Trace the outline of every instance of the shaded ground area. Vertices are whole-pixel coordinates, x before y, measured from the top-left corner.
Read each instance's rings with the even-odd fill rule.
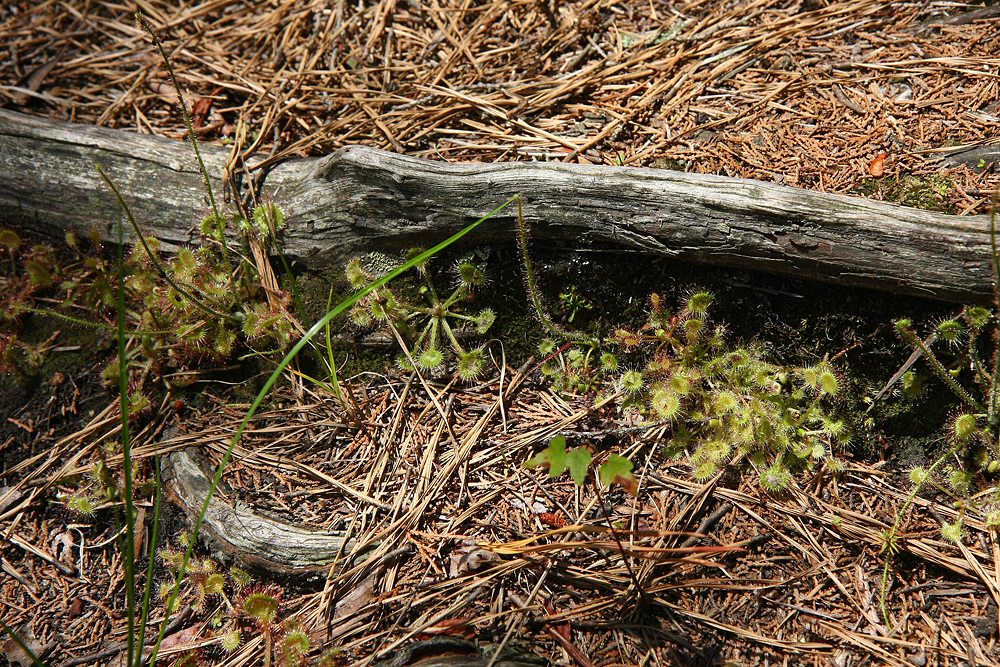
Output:
[[[819,467],[782,496],[763,493],[755,475],[730,471],[704,485],[693,481],[689,462],[664,455],[664,427],[637,430],[612,404],[594,411],[592,399],[556,394],[534,362],[519,374],[517,368],[542,335],[525,308],[520,272],[502,259],[515,250],[496,248],[483,304],[506,304],[490,347],[494,363],[508,354],[508,368],[471,385],[428,379],[447,422],[414,375],[392,371],[350,382],[360,421],[347,419],[334,398],[310,383],[301,395],[282,389],[239,446],[224,479],[223,501],[267,517],[349,534],[379,549],[368,561],[346,561],[335,576],[288,577],[250,568],[257,585],[276,580],[283,589],[280,617],[308,628],[316,657],[336,647],[344,664],[369,663],[417,640],[472,638],[488,656],[505,634],[514,653],[542,656],[552,664],[715,664],[787,659],[792,665],[820,662],[915,664],[907,658],[950,661],[974,651],[986,665],[994,660],[995,611],[976,566],[991,568],[990,547],[972,540],[966,550],[940,541],[940,521],[956,517],[947,495],[930,490],[904,524],[906,538],[893,562],[888,608],[894,630],[885,627],[877,604],[883,563],[879,533],[891,525],[909,489],[905,466],[925,462],[953,400],[933,383],[917,403],[895,390],[870,417],[862,407],[907,355],[891,330],[891,318],[905,315],[932,321],[949,310],[930,302],[825,287],[760,274],[725,272],[663,261],[641,268],[599,256],[586,258],[557,247],[538,247],[535,257],[550,304],[579,272],[612,279],[577,285],[598,306],[573,322],[581,328],[607,326],[611,304],[633,321],[641,315],[649,289],[657,289],[675,304],[698,286],[718,294],[712,318],[731,324],[732,339],[765,342],[784,364],[808,363],[827,354],[848,374],[839,410],[857,432],[840,475]],[[116,408],[89,418],[82,412],[56,424],[62,429],[31,435],[9,423],[4,481],[22,495],[0,515],[14,522],[2,593],[8,619],[30,628],[42,648],[52,642],[51,665],[103,653],[123,638],[122,578],[110,505],[91,518],[65,508],[66,498],[95,483],[93,463],[103,459],[115,468]],[[630,565],[645,594],[641,601],[615,542],[600,534],[548,534],[560,526],[606,522],[593,490],[519,466],[557,433],[602,452],[618,451],[633,459],[642,486],[636,500],[618,490],[603,496],[608,515],[623,530],[700,530],[706,538],[625,536]],[[194,447],[217,463],[246,407],[221,384],[205,383],[136,421],[140,479],[152,478],[151,454]],[[199,645],[202,663],[234,665],[263,659],[263,637],[236,611],[240,590],[229,582],[178,628],[167,661]],[[165,512],[156,544],[177,553],[187,524],[172,505]],[[44,415],[59,356],[52,354],[24,411]],[[729,555],[656,553],[680,546],[737,546]],[[231,656],[219,648],[226,631],[241,626],[245,643]],[[98,392],[99,406],[112,400],[88,368],[71,376]],[[145,555],[150,553],[152,496],[143,495]],[[213,559],[224,574],[233,563],[218,544],[198,557]],[[984,517],[970,510],[965,523],[971,535],[985,534]],[[169,566],[157,560],[156,582],[170,581]],[[192,578],[185,605],[198,602]],[[509,546],[535,536],[539,542]]]

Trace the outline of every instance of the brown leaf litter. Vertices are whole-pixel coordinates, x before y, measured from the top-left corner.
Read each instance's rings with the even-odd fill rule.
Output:
[[[554,663],[601,664],[756,664],[775,659],[795,664],[918,664],[921,659],[942,665],[974,658],[977,664],[996,664],[998,550],[995,536],[971,508],[964,522],[973,539],[958,547],[940,540],[940,521],[954,521],[958,513],[934,494],[921,495],[902,525],[901,553],[892,560],[888,606],[891,626],[885,626],[878,602],[884,561],[879,533],[890,526],[909,493],[879,467],[857,464],[834,476],[821,467],[782,498],[763,494],[751,476],[724,475],[704,485],[691,480],[687,463],[664,460],[660,428],[622,432],[617,448],[636,462],[639,497],[608,490],[603,511],[590,490],[519,466],[557,433],[582,443],[614,421],[612,407],[594,409],[588,400],[559,398],[527,375],[508,372],[502,389],[499,376],[473,388],[430,382],[433,390],[452,397],[443,416],[413,377],[385,377],[380,384],[353,387],[362,410],[358,420],[345,419],[336,401],[307,387],[304,400],[278,394],[273,410],[256,418],[223,479],[255,512],[319,529],[347,531],[370,556],[358,561],[345,552],[328,575],[284,598],[283,615],[300,619],[318,645],[338,647],[351,664],[368,665],[413,640],[445,635],[530,645]],[[113,544],[116,531],[104,523],[41,508],[26,496],[0,516],[13,538],[3,565],[15,574],[0,585],[7,624],[29,624],[39,643],[56,641],[55,664],[107,650],[124,629],[120,556]],[[173,424],[168,438],[160,441],[155,423],[138,434],[134,449],[147,471],[151,454],[195,446],[218,462],[244,408],[224,406]],[[23,468],[23,490],[87,470],[77,452],[115,435],[111,412],[54,447],[48,461]],[[217,648],[222,634],[198,620],[225,606],[221,598],[184,626],[205,660],[229,666],[260,658],[261,642],[254,638],[229,658]],[[75,537],[60,561],[48,548],[65,531]],[[569,525],[553,531],[541,515],[561,515]],[[622,551],[608,535],[604,510],[613,521]],[[500,392],[505,396],[505,420],[500,418]],[[150,617],[162,619],[162,601]],[[176,544],[179,525],[166,538]]]
[[[908,665],[997,664],[998,538],[973,509],[966,513],[967,544],[942,543],[939,525],[958,516],[942,496],[919,497],[904,523],[900,554],[891,561],[887,627],[878,604],[883,563],[880,534],[893,523],[908,494],[906,484],[876,466],[854,464],[837,476],[820,469],[784,497],[764,495],[752,480],[726,476],[704,485],[692,481],[685,464],[663,460],[658,431],[621,430],[617,449],[636,462],[639,497],[610,492],[604,500],[624,545],[582,531],[559,536],[552,528],[606,525],[597,498],[570,483],[519,467],[557,432],[581,443],[615,422],[613,412],[555,395],[529,377],[513,392],[509,373],[475,387],[432,385],[449,407],[443,415],[412,378],[387,377],[380,385],[356,386],[362,417],[351,424],[330,398],[305,385],[306,400],[283,396],[241,441],[225,478],[252,510],[325,530],[345,530],[376,553],[360,563],[349,558],[318,585],[285,597],[282,613],[303,620],[315,643],[339,647],[348,663],[368,665],[416,639],[449,634],[524,646],[558,664],[877,664]],[[204,142],[248,135],[246,148],[277,160],[362,143],[432,159],[466,162],[548,160],[655,166],[780,182],[821,191],[887,197],[889,181],[902,174],[948,177],[930,196],[936,206],[962,214],[984,213],[998,180],[990,159],[963,163],[948,156],[967,149],[989,158],[998,139],[997,14],[985,8],[961,17],[954,2],[661,2],[427,1],[234,3],[141,1],[138,5],[165,38]],[[102,445],[118,437],[113,406],[55,445],[4,471],[0,506],[2,619],[51,652],[52,665],[114,661],[124,636],[122,568],[114,529],[44,503],[68,476],[87,472]],[[28,113],[180,138],[184,125],[162,67],[124,5],[101,1],[21,2],[0,6],[0,98]],[[144,475],[154,454],[194,445],[218,461],[243,408],[224,407],[180,421],[164,413],[134,436]],[[176,633],[215,664],[239,665],[262,656],[260,636],[225,657],[204,612]],[[543,535],[544,550],[498,548]],[[672,554],[664,550],[727,546],[741,551]],[[168,422],[181,433],[160,441]],[[6,643],[8,661],[23,661]]]

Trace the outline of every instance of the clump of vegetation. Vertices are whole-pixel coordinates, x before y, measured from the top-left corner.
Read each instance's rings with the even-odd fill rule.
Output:
[[[462,258],[452,266],[454,288],[447,297],[441,298],[425,262],[414,267],[423,282],[418,291],[425,303],[412,305],[396,289],[387,285],[371,291],[350,309],[350,319],[362,331],[378,326],[387,326],[397,333],[408,349],[399,362],[404,369],[412,369],[411,361],[423,370],[440,371],[453,357],[457,361],[455,373],[464,380],[472,380],[480,376],[484,370],[485,355],[481,348],[463,346],[460,340],[470,333],[479,336],[487,333],[497,317],[488,307],[471,316],[463,312],[475,299],[476,293],[487,281],[485,267],[471,258]],[[352,287],[359,291],[401,264],[388,256],[372,253],[365,257],[354,259],[346,265],[346,276]],[[425,250],[416,247],[406,254],[407,260],[421,255]]]
[[[917,467],[909,473],[913,488],[892,526],[881,533],[882,553],[886,554],[881,590],[881,608],[887,624],[886,596],[888,591],[890,558],[900,550],[899,527],[920,490],[928,484],[951,498],[957,513],[956,521],[942,524],[942,538],[958,544],[965,538],[964,522],[968,511],[979,511],[990,531],[1000,528],[1000,483],[996,475],[1000,470],[1000,348],[996,341],[997,316],[995,311],[981,306],[967,306],[958,315],[938,321],[926,337],[918,336],[910,319],[896,321],[896,332],[926,362],[933,374],[955,394],[960,404],[948,420],[945,429],[949,449],[927,468]],[[1000,250],[997,243],[996,216],[1000,189],[994,195],[990,224],[994,280],[1000,280]],[[903,380],[905,391],[914,389],[912,380],[906,387],[907,379],[913,377],[912,372],[897,374],[887,388],[899,377]],[[983,333],[990,330],[994,331],[992,340],[984,340]]]
[[[747,457],[759,474],[763,488],[778,493],[789,484],[792,472],[811,468],[824,460],[831,469],[841,468],[833,450],[850,440],[846,424],[827,415],[828,402],[838,394],[841,381],[833,367],[825,360],[808,367],[785,368],[767,361],[758,346],[733,347],[727,343],[724,326],[711,326],[708,315],[713,296],[706,292],[691,293],[679,310],[671,313],[660,294],[650,294],[648,321],[638,329],[619,327],[599,345],[572,342],[555,352],[556,342],[548,339],[539,350],[549,356],[542,368],[559,390],[572,393],[602,389],[621,394],[621,409],[653,423],[671,426],[665,445],[668,456],[689,455],[695,479],[709,479],[736,457]]]
[[[637,328],[619,327],[603,340],[555,325],[546,312],[528,252],[528,229],[520,215],[518,239],[529,298],[543,326],[553,335],[538,347],[544,359],[540,370],[551,378],[555,389],[568,393],[604,392],[620,395],[622,410],[650,423],[669,427],[665,447],[668,457],[688,456],[696,479],[705,480],[717,474],[727,462],[746,458],[760,476],[762,486],[770,492],[780,492],[788,486],[795,471],[812,469],[819,461],[838,471],[842,466],[832,453],[850,440],[844,421],[831,418],[825,411],[840,389],[840,378],[826,360],[808,367],[786,368],[767,361],[761,348],[754,346],[733,347],[727,342],[725,327],[711,325],[708,312],[714,297],[703,290],[691,293],[677,311],[670,310],[661,294],[650,294],[647,322]],[[534,460],[533,466],[548,461]]]
[[[110,468],[103,457],[105,450],[101,449],[102,457],[92,465],[90,471],[81,478],[63,480],[66,484],[72,486],[72,490],[59,495],[58,499],[65,504],[66,508],[76,516],[88,518],[94,517],[98,509],[107,503],[113,503],[120,499],[122,491],[122,480],[118,472]],[[133,477],[137,477],[138,465],[133,465]]]
[[[61,279],[61,271],[52,247],[45,244],[27,245],[16,232],[10,229],[0,229],[0,251],[6,255],[5,261],[0,261],[0,373],[12,373],[19,369],[30,369],[39,366],[44,360],[46,345],[33,345],[19,339],[17,335],[24,315],[22,305],[31,303],[50,289],[54,283]]]
[[[610,342],[629,353],[641,352],[645,365],[621,374],[618,385],[625,394],[622,406],[674,426],[666,447],[671,455],[688,452],[696,479],[708,479],[736,455],[745,455],[760,475],[762,486],[771,492],[780,492],[789,484],[791,471],[811,468],[818,462],[827,461],[829,467],[840,468],[832,450],[848,441],[849,435],[843,422],[829,417],[825,410],[829,400],[838,394],[840,381],[831,365],[824,361],[809,367],[785,368],[765,360],[762,350],[756,346],[732,347],[726,341],[724,327],[709,325],[708,310],[713,298],[706,292],[693,293],[675,314],[665,309],[662,297],[651,294],[648,322],[637,331],[622,328],[615,331]]]
[[[159,597],[174,610],[183,603],[189,603],[196,612],[210,612],[209,632],[220,638],[219,646],[224,653],[231,654],[256,634],[262,636],[266,646],[265,665],[270,665],[273,659],[285,667],[295,667],[304,663],[310,647],[309,635],[300,620],[293,618],[284,618],[282,612],[283,588],[274,584],[253,583],[250,574],[237,566],[224,573],[212,558],[189,558],[183,570],[184,552],[161,548],[157,554],[171,575],[160,583]],[[200,655],[190,654],[183,657],[193,665],[200,664]],[[185,547],[189,544],[190,536],[183,536],[182,541]],[[170,603],[175,588],[179,591]],[[181,586],[177,585],[177,578],[181,576]]]
[[[881,550],[886,556],[881,587],[881,608],[888,625],[886,598],[889,586],[889,568],[891,557],[901,550],[899,527],[918,493],[928,485],[951,498],[957,513],[957,520],[942,525],[942,539],[956,543],[965,539],[964,521],[968,512],[977,510],[985,519],[986,525],[992,529],[1000,528],[1000,484],[995,476],[1000,469],[1000,371],[994,343],[992,363],[986,361],[980,349],[984,330],[996,326],[996,314],[988,308],[977,306],[964,308],[959,315],[938,322],[930,334],[922,338],[915,333],[911,319],[896,321],[896,330],[902,339],[920,353],[933,373],[958,397],[960,404],[949,419],[944,431],[950,448],[929,466],[915,468],[909,473],[913,488],[891,527],[883,531]],[[985,488],[976,485],[975,480],[985,483]]]
[[[987,363],[980,352],[980,344],[984,328],[995,325],[996,319],[992,311],[983,307],[966,307],[959,315],[938,322],[930,335],[923,339],[914,332],[912,321],[905,319],[897,321],[896,330],[902,339],[919,351],[934,374],[950,388],[960,401],[960,406],[953,412],[946,426],[946,435],[951,448],[929,468],[917,468],[911,471],[911,480],[914,484],[914,496],[924,484],[931,484],[951,497],[959,513],[957,523],[943,526],[944,536],[954,542],[963,535],[961,528],[965,514],[970,509],[980,510],[988,517],[987,522],[1000,527],[1000,485],[995,483],[983,494],[972,483],[980,473],[989,477],[1000,469],[1000,394],[997,390],[997,366],[995,356],[992,364]],[[896,548],[894,530],[885,536],[883,551],[892,553]]]
[[[142,238],[125,258],[125,325],[134,343],[127,350],[130,381],[137,402],[144,403],[144,380],[171,375],[173,385],[185,385],[185,376],[190,370],[220,365],[240,350],[254,354],[278,353],[287,348],[298,325],[289,311],[291,298],[287,291],[268,287],[261,274],[274,276],[270,268],[243,261],[235,274],[228,269],[218,226],[209,216],[202,224],[203,244],[197,247],[182,247],[170,259],[165,256],[157,239]],[[0,332],[3,339],[4,368],[7,372],[42,362],[41,351],[16,339],[22,319],[28,315],[51,316],[76,326],[114,331],[117,267],[106,254],[104,245],[95,231],[84,242],[67,232],[65,242],[76,259],[60,262],[53,247],[39,244],[24,250],[16,232],[0,229],[0,238],[9,258],[0,277],[0,302],[4,303]],[[241,230],[244,244],[259,246],[273,242],[275,232],[284,224],[283,214],[272,204],[256,206],[253,218],[263,222],[251,224],[236,212],[227,215],[224,226]],[[117,382],[118,361],[111,360],[102,379],[111,386]]]
[[[931,174],[917,175],[906,173],[898,175],[872,178],[865,181],[861,188],[864,194],[902,205],[931,211],[952,212],[953,207],[948,203],[946,196],[951,186],[951,181],[944,174]]]

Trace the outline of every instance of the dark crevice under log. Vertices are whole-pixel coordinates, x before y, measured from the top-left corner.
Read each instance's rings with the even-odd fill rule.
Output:
[[[993,296],[988,216],[958,217],[748,180],[651,169],[549,163],[453,164],[419,159],[355,145],[322,158],[292,160],[276,165],[266,178],[265,189],[289,216],[282,238],[285,253],[314,268],[333,265],[352,253],[430,244],[456,232],[520,192],[535,237],[565,241],[583,249],[624,249],[691,260],[957,302],[988,302]],[[190,146],[181,141],[49,120],[0,109],[0,222],[54,233],[97,226],[109,240],[117,205],[94,169],[100,163],[125,194],[144,232],[172,243],[196,240],[199,221],[208,213],[201,177]],[[515,209],[508,209],[480,227],[470,240],[513,239]],[[222,173],[229,150],[205,144],[203,154],[213,178]],[[221,182],[213,183],[221,197]]]

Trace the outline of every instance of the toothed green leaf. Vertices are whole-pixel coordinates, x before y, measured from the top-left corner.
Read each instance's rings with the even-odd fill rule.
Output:
[[[554,478],[560,476],[566,468],[566,441],[564,436],[556,436],[550,442],[549,446],[523,465],[527,468],[531,469],[539,466],[548,466],[549,470],[549,477]]]
[[[578,486],[583,486],[592,458],[591,454],[587,448],[583,447],[576,447],[566,455],[566,461],[570,471],[570,475]]]

